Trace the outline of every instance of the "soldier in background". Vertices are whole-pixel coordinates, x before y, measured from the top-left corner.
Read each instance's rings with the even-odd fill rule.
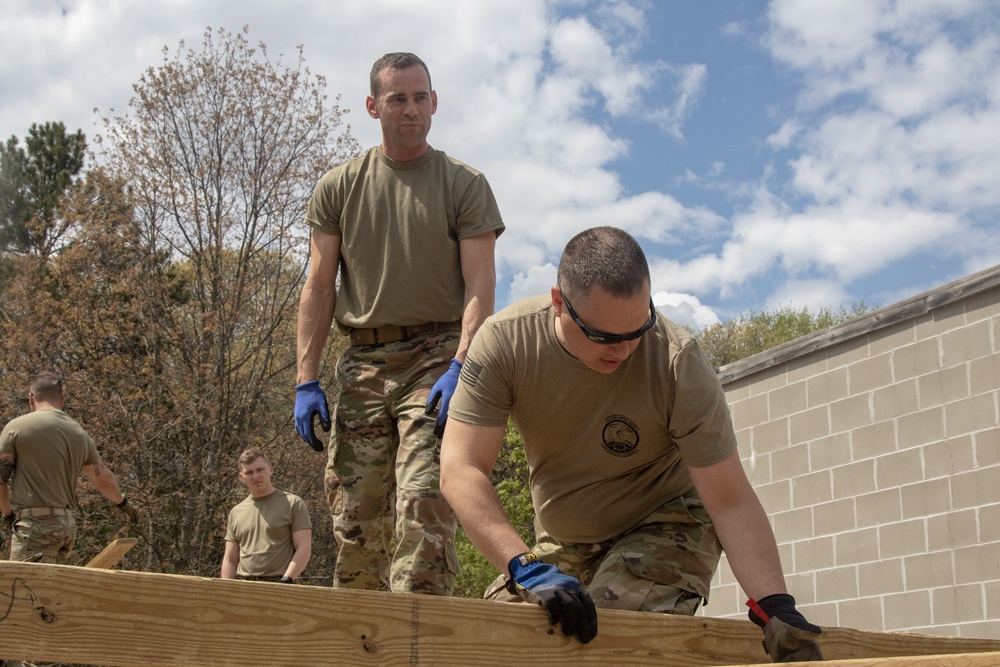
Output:
[[[306,504],[299,496],[276,489],[271,482],[273,467],[264,453],[255,447],[241,453],[238,460],[240,481],[249,489],[249,495],[230,511],[227,524],[225,551],[221,567],[221,578],[294,583],[306,567],[311,557],[311,521]]]

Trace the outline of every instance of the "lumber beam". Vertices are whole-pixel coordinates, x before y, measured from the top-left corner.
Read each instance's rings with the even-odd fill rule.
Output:
[[[105,547],[101,552],[87,563],[84,567],[91,568],[106,569],[110,569],[120,561],[123,556],[135,546],[137,542],[137,538],[118,538]]]
[[[238,666],[252,663],[283,667],[323,664],[456,667],[543,663],[549,666],[709,667],[769,663],[761,647],[761,630],[747,621],[599,610],[600,635],[585,646],[548,625],[545,612],[540,606],[472,600],[97,569],[58,565],[1,561],[0,572],[0,657],[134,667]],[[1000,641],[869,632],[829,627],[820,643],[828,659],[880,658],[894,656],[1000,652]],[[965,667],[981,664],[955,662]]]

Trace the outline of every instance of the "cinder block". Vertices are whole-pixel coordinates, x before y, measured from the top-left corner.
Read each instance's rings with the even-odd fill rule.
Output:
[[[901,486],[901,496],[904,519],[933,516],[948,513],[951,509],[950,479],[946,477]]]
[[[969,390],[973,395],[978,394],[996,393],[1000,388],[1000,354],[992,354],[986,357],[969,362]],[[1000,328],[999,322],[995,327]]]
[[[942,367],[940,360],[939,341],[936,337],[926,340],[922,340],[910,345],[899,348],[892,353],[893,378],[897,381],[902,381],[906,379],[920,376],[937,370]]]
[[[828,406],[821,406],[791,415],[788,419],[789,423],[789,437],[791,442],[795,444],[803,443],[828,436],[831,431],[830,420],[830,410]]]
[[[968,435],[928,444],[921,448],[924,461],[924,474],[926,478],[942,476],[949,476],[971,470],[976,466],[973,437]]]
[[[814,537],[812,508],[803,508],[790,510],[786,512],[779,512],[770,516],[775,536],[779,543],[787,543]]]
[[[949,437],[953,437],[969,433],[996,428],[998,423],[997,408],[997,396],[993,393],[979,395],[949,403],[944,406],[946,433]]]
[[[802,507],[831,501],[833,497],[831,475],[830,471],[820,471],[791,478],[792,488],[792,502],[795,507]]]
[[[889,385],[893,382],[891,360],[890,353],[886,353],[859,361],[848,366],[848,387],[850,395],[856,395]]]
[[[909,449],[897,452],[876,459],[876,483],[879,490],[894,487],[899,487],[922,480],[923,475],[921,450],[917,449]]]
[[[835,567],[834,546],[834,538],[829,536],[799,541],[792,544],[793,552],[793,572],[816,571]]]
[[[943,440],[945,436],[944,417],[944,407],[938,407],[902,416],[896,421],[897,435],[896,443],[898,449],[905,449],[922,445],[932,442]]]
[[[1000,504],[991,504],[971,511],[975,511],[978,517],[979,535],[979,542],[983,543],[1000,542]],[[1000,552],[1000,545],[997,545],[998,552]]]
[[[900,488],[896,487],[859,496],[855,498],[858,523],[859,528],[893,523],[900,521],[902,517],[901,498]]]
[[[801,444],[773,452],[770,459],[772,479],[776,481],[784,479],[789,479],[809,473],[809,445]]]
[[[765,422],[751,428],[753,450],[758,453],[768,453],[789,447],[788,418],[783,418],[777,420]]]
[[[875,471],[876,459],[866,459],[851,464],[834,468],[832,472],[832,476],[834,497],[839,499],[848,497],[852,497],[874,492],[876,490]]]
[[[807,403],[810,408],[822,406],[826,406],[835,401],[845,398],[849,395],[848,388],[848,373],[846,365],[806,379],[807,393]]]
[[[927,409],[940,406],[953,401],[970,396],[970,370],[968,364],[961,364],[956,366],[941,369],[916,378],[918,390],[920,409]]]
[[[878,537],[878,528],[871,527],[857,530],[849,533],[843,533],[835,536],[835,564],[838,566],[855,565],[879,560]]]
[[[978,543],[980,541],[979,530],[980,523],[977,519],[977,511],[973,509],[956,511],[927,518],[928,549],[932,551],[946,550]],[[999,515],[1000,513],[1000,506],[997,506]],[[996,527],[1000,532],[1000,524]],[[999,523],[1000,516],[996,516]],[[999,531],[997,539],[1000,539]]]
[[[734,428],[743,429],[757,426],[768,421],[770,417],[768,410],[768,401],[766,393],[761,395],[752,396],[736,402],[729,404],[731,416],[734,424]]]
[[[852,396],[842,400],[834,402],[830,406],[831,433],[853,430],[873,423],[873,417],[870,394],[863,394],[859,396]]]
[[[996,543],[982,545],[973,545],[954,550],[956,580],[957,584],[969,584],[1000,580],[1000,560]]]
[[[786,511],[792,509],[792,501],[791,480],[787,479],[783,479],[767,484],[755,486],[756,493],[765,511],[769,514]]]
[[[941,335],[941,358],[943,367],[949,367],[986,356],[992,353],[992,334],[989,320],[982,320]]]
[[[840,433],[813,441],[808,444],[810,467],[810,471],[816,471],[829,469],[849,463],[852,459],[850,437],[849,433]]]
[[[902,558],[894,558],[862,564],[858,566],[858,576],[861,595],[881,595],[902,592],[904,588]]]
[[[838,615],[843,626],[862,630],[883,631],[883,611],[881,597],[865,597],[851,600],[843,600],[838,602]]]
[[[816,590],[818,600],[835,601],[858,598],[857,568],[853,566],[831,568],[816,571]]]
[[[915,320],[906,320],[890,326],[880,329],[869,334],[869,353],[873,356],[891,352],[905,346],[916,342],[917,338]]]
[[[772,419],[790,415],[803,411],[807,408],[806,381],[800,381],[775,389],[767,394],[769,413]]]
[[[916,519],[879,526],[879,549],[881,558],[891,558],[908,556],[913,554],[926,552],[926,530],[924,520]]]
[[[884,597],[883,604],[886,630],[908,630],[918,627],[930,626],[932,621],[931,612],[930,592],[925,590],[888,595]]]
[[[981,468],[954,476],[951,483],[953,507],[959,509],[988,505],[994,505],[1000,503],[1000,467]]]
[[[897,433],[892,421],[884,421],[850,431],[854,461],[884,456],[897,450]]]
[[[874,421],[879,422],[891,420],[903,415],[915,412],[919,409],[919,405],[916,379],[910,379],[903,382],[889,385],[873,391],[872,398]]]
[[[904,557],[905,586],[907,590],[931,589],[954,585],[955,581],[954,567],[951,551],[918,554]]]
[[[814,535],[826,535],[853,531],[857,526],[855,510],[855,498],[846,498],[816,505],[813,509]]]
[[[984,467],[992,466],[1000,464],[1000,429],[991,429],[973,434],[976,460],[977,465]]]

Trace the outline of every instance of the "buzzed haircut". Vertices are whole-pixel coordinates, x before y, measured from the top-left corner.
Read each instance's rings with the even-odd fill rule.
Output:
[[[29,390],[30,394],[38,401],[53,403],[57,401],[63,397],[63,386],[62,379],[54,373],[50,372],[42,372],[34,377],[30,385]]]
[[[376,60],[372,67],[370,75],[370,90],[372,98],[377,98],[380,92],[380,74],[383,69],[390,68],[400,70],[416,65],[422,66],[427,75],[429,87],[433,90],[433,86],[430,83],[431,80],[428,67],[419,57],[412,53],[405,52],[387,53]]]
[[[240,453],[238,461],[240,466],[247,466],[259,458],[262,458],[270,466],[270,461],[263,451],[257,448],[249,448]]]
[[[560,260],[557,275],[558,285],[575,298],[586,298],[594,287],[599,287],[616,297],[625,298],[633,296],[649,284],[650,276],[647,261],[642,248],[632,236],[623,230],[609,226],[601,226],[585,230],[576,235],[567,243]]]

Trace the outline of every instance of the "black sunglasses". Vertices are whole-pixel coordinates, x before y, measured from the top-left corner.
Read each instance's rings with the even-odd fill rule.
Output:
[[[640,329],[624,334],[615,334],[600,332],[586,326],[578,317],[563,289],[559,287],[562,298],[572,319],[590,341],[604,345],[610,345],[633,340],[640,337],[656,324],[656,313],[652,298],[650,298],[650,319]]]

